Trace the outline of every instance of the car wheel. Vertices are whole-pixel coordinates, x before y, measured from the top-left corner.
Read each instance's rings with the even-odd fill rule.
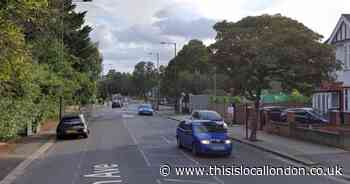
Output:
[[[179,148],[183,148],[183,147],[179,138],[178,136],[177,139],[177,147]]]
[[[88,138],[88,134],[83,134],[83,138],[86,138],[84,139]]]
[[[194,156],[198,156],[199,154],[199,152],[198,152],[196,144],[193,144],[192,147],[192,153]]]
[[[57,134],[56,137],[57,140],[59,140],[63,139],[63,136],[59,134]]]

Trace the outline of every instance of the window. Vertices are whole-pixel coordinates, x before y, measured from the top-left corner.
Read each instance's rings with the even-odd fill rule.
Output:
[[[179,128],[184,129],[185,129],[185,125],[186,123],[187,122],[183,121],[179,124]]]
[[[199,119],[199,113],[198,112],[194,112],[192,116],[194,119]]]
[[[224,119],[216,112],[204,112],[200,113],[200,119],[205,120],[217,121],[221,121]]]

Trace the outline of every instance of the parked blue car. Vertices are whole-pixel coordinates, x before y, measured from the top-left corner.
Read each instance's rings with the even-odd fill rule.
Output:
[[[230,156],[232,151],[232,143],[227,133],[227,129],[223,125],[216,122],[204,120],[189,120],[187,121],[183,121],[178,125],[176,133],[177,142],[178,148],[186,148],[191,149],[194,155],[207,154],[214,154],[226,156]]]
[[[151,104],[143,104],[139,106],[138,109],[138,114],[141,115],[150,115],[152,116],[154,112],[154,111]]]

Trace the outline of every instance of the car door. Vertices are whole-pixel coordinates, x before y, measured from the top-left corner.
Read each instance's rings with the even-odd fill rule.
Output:
[[[188,123],[187,125],[185,122],[184,127],[183,138],[183,142],[184,146],[188,148],[192,148],[193,136],[192,124]]]
[[[295,115],[295,121],[299,122],[300,123],[306,124],[309,123],[309,120],[307,112],[303,111],[298,111],[300,112],[296,112]]]
[[[177,137],[182,144],[184,142],[185,134],[184,136],[185,128],[184,130],[185,126],[184,128],[185,121],[181,121],[177,128],[176,133]]]

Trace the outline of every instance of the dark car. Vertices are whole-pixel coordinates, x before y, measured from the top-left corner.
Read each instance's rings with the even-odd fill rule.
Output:
[[[112,108],[121,108],[123,106],[122,102],[118,100],[119,101],[113,101],[112,104]]]
[[[179,148],[186,148],[191,149],[194,155],[205,154],[214,154],[227,156],[231,155],[232,151],[232,143],[227,133],[227,129],[222,125],[217,124],[216,122],[203,120],[189,120],[187,121],[182,121],[178,126],[176,132],[177,144]]]
[[[84,138],[88,138],[89,132],[88,125],[83,115],[79,114],[81,115],[76,115],[66,116],[62,118],[56,130],[57,139],[62,139],[68,136],[83,136]]]
[[[270,120],[275,121],[281,121],[281,113],[288,108],[280,106],[267,106],[262,108],[261,109],[261,116],[263,120],[264,118],[264,112],[269,112],[269,114]]]
[[[287,109],[281,113],[281,120],[284,122],[288,121],[287,120],[287,113],[289,112],[293,112],[294,114],[295,121],[304,124],[325,124],[329,123],[329,120],[323,115],[312,108],[289,108],[291,109]]]
[[[220,114],[214,111],[206,110],[197,110],[193,111],[191,116],[191,120],[207,120],[215,122],[219,124],[221,124],[227,127],[227,125],[224,121]]]

